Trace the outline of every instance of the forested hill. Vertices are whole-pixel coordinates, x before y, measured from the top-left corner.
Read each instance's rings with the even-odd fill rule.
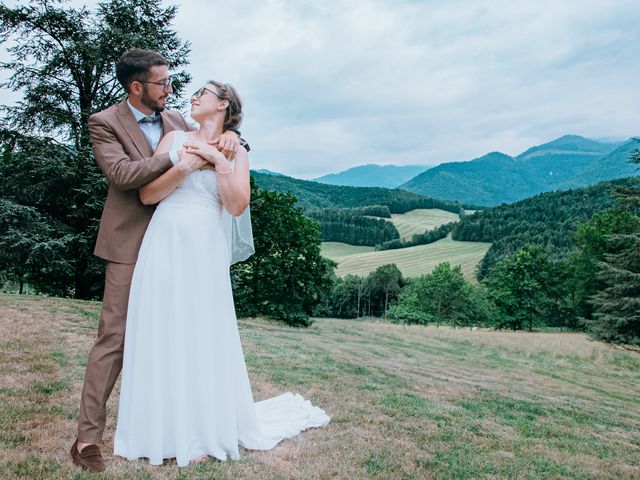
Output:
[[[531,148],[514,158],[496,151],[471,161],[441,164],[424,172],[400,187],[409,191],[438,198],[488,206],[514,202],[540,193],[561,189],[578,188],[594,184],[603,180],[610,180],[634,175],[637,167],[628,162],[629,156],[640,144],[633,139],[623,143],[603,143],[573,135],[567,135],[551,142]]]
[[[462,205],[457,202],[443,201],[398,189],[389,189],[377,187],[356,187],[331,185],[297,179],[291,177],[268,175],[252,171],[252,175],[259,187],[267,190],[292,193],[298,200],[297,205],[306,211],[322,208],[351,208],[369,205],[386,205],[392,213],[403,213],[418,208],[437,208],[451,212],[458,213]],[[470,205],[465,205],[466,208],[475,208]]]
[[[629,162],[629,158],[635,150],[640,148],[640,142],[634,140],[625,143],[603,157],[583,171],[579,172],[577,176],[559,186],[560,189],[571,188],[572,185],[579,184],[583,186],[605,180],[609,180],[613,178],[621,178],[638,174],[638,165]]]
[[[612,193],[615,186],[632,186],[640,189],[640,177],[630,177],[623,179],[602,182],[592,186],[572,190],[543,193],[512,204],[487,209],[465,217],[455,226],[452,233],[453,239],[471,241],[492,242],[492,246],[479,266],[479,276],[483,277],[497,261],[526,244],[535,244],[541,246],[550,253],[552,258],[561,258],[573,249],[572,237],[576,229],[576,222],[586,222],[594,213],[617,205]]]

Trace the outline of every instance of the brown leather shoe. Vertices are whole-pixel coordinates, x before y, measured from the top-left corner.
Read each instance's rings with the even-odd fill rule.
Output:
[[[79,466],[83,469],[93,472],[101,472],[105,470],[101,452],[99,446],[95,444],[88,445],[79,452],[77,448],[78,440],[77,437],[71,448],[70,453],[74,464]]]

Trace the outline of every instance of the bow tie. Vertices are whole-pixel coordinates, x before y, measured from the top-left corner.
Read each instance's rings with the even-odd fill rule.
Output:
[[[148,123],[152,124],[157,123],[161,121],[161,116],[156,114],[157,115],[151,116],[146,116],[137,121],[140,124],[144,123]]]

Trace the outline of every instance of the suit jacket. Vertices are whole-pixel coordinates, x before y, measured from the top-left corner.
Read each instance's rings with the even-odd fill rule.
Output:
[[[103,210],[94,254],[108,261],[119,263],[135,263],[143,237],[155,207],[143,205],[139,199],[138,188],[154,179],[173,166],[168,153],[153,157],[153,150],[145,135],[140,128],[126,100],[91,116],[87,123],[92,137],[92,148],[98,164],[108,180],[108,194]],[[195,128],[188,124],[178,111],[166,111],[161,112],[163,135],[173,130],[191,131]]]

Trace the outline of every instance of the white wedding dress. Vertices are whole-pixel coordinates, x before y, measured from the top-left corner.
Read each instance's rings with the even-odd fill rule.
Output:
[[[308,428],[324,426],[331,421],[325,412],[297,394],[287,393],[254,404],[239,336],[229,274],[229,254],[223,223],[223,208],[217,191],[215,172],[198,170],[188,175],[184,182],[158,205],[144,237],[133,276],[128,307],[119,409],[113,452],[130,460],[146,456],[153,465],[162,464],[164,459],[175,458],[179,467],[202,455],[209,455],[222,460],[239,458],[239,445],[249,449],[266,450]],[[177,141],[184,142],[184,134],[179,134]]]

